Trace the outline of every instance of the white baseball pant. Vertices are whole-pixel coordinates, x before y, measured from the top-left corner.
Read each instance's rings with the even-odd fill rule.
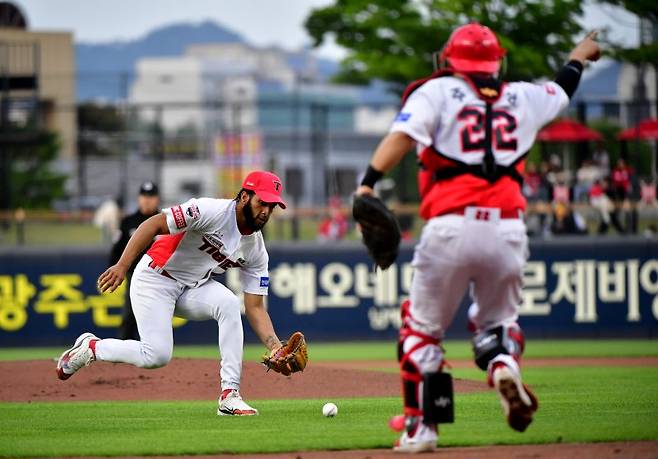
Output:
[[[499,209],[468,207],[463,215],[446,215],[433,218],[424,227],[419,243],[415,249],[412,264],[414,271],[410,292],[411,306],[410,311],[414,329],[441,340],[453,320],[465,292],[469,287],[473,304],[469,311],[469,317],[480,330],[516,321],[521,298],[523,268],[528,256],[528,243],[525,224],[521,218],[501,219]]]
[[[239,299],[225,286],[211,279],[197,288],[189,288],[176,281],[157,272],[148,266],[152,259],[146,254],[138,263],[131,280],[130,295],[141,341],[131,340],[105,339],[99,341],[96,346],[96,358],[100,361],[127,363],[144,368],[156,368],[164,366],[171,360],[173,351],[173,339],[172,318],[175,316],[194,321],[213,320],[217,321],[219,330],[219,347],[221,354],[221,365],[220,376],[222,389],[239,389],[241,375],[243,352],[243,332]]]

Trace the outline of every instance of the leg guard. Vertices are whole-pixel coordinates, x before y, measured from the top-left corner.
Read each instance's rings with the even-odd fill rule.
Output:
[[[427,424],[450,423],[454,422],[454,403],[452,378],[449,373],[437,372],[424,374],[423,383],[423,403],[422,408],[424,417],[423,421]]]
[[[408,418],[422,418],[425,424],[436,424],[434,409],[428,417],[423,418],[426,401],[433,404],[438,400],[443,406],[448,393],[438,393],[436,387],[445,387],[445,380],[443,376],[435,376],[441,375],[440,371],[443,366],[443,352],[439,344],[439,339],[424,334],[412,329],[409,314],[409,301],[405,301],[401,306],[402,324],[398,346],[398,360],[400,364],[404,404],[404,415]],[[450,405],[452,408],[452,397],[450,397]]]
[[[500,325],[483,331],[475,335],[473,339],[473,347],[475,362],[479,368],[486,371],[491,361],[500,355],[508,355],[518,362],[524,350],[524,339],[523,334],[517,323],[506,325]]]

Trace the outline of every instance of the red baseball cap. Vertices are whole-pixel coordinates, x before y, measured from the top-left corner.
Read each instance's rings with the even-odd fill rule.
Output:
[[[259,196],[262,201],[269,203],[277,203],[281,208],[285,209],[287,205],[281,197],[281,193],[283,188],[282,183],[278,176],[273,173],[266,171],[255,171],[248,174],[243,181],[242,188],[248,190],[254,191]]]

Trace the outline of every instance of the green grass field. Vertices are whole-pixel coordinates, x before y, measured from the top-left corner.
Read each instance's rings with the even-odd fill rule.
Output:
[[[59,403],[0,403],[0,456],[83,456],[214,454],[222,452],[244,453],[371,448],[389,448],[397,435],[386,428],[389,417],[401,411],[401,400],[396,397],[384,398],[358,398],[333,400],[340,408],[336,418],[323,418],[320,407],[328,400],[249,400],[261,411],[261,416],[245,418],[219,417],[215,415],[215,401],[191,402],[91,402]],[[557,367],[525,368],[524,377],[540,397],[541,406],[534,423],[524,434],[513,432],[505,423],[494,392],[456,394],[456,424],[441,426],[440,445],[447,446],[571,442],[597,442],[619,440],[658,440],[658,367],[603,367]],[[658,341],[530,341],[526,356],[532,357],[658,356]],[[310,348],[312,361],[349,358],[393,360],[392,343],[367,343],[363,344],[315,344]],[[42,349],[0,350],[0,360],[48,358],[58,354],[61,349]],[[180,347],[175,354],[180,357],[215,357],[216,350],[211,347]],[[469,358],[470,352],[467,342],[450,342],[446,344],[449,359]],[[456,377],[483,380],[483,373],[473,369],[457,369],[452,372]],[[246,359],[257,359],[262,349],[248,345]]]
[[[533,358],[589,357],[623,357],[658,356],[658,340],[531,340],[526,345],[524,357]],[[336,343],[311,343],[309,352],[311,359],[319,361],[372,360],[396,360],[396,346],[394,342],[358,342]],[[59,356],[66,346],[54,348],[12,348],[0,349],[0,361],[41,359]],[[175,346],[174,356],[182,358],[217,358],[217,346],[210,345],[206,346]],[[471,359],[471,345],[469,340],[448,340],[444,343],[447,359]],[[245,348],[244,360],[258,360],[263,352],[263,346],[247,344]]]

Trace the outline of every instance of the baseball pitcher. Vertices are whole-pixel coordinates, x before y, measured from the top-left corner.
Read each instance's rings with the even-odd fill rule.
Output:
[[[399,341],[399,358],[404,400],[404,431],[394,447],[395,451],[411,453],[434,450],[438,437],[437,423],[453,421],[452,379],[443,371],[444,353],[441,342],[468,287],[473,301],[469,309],[469,317],[474,333],[473,344],[475,363],[488,374],[488,382],[498,392],[509,426],[521,432],[528,427],[538,406],[537,398],[522,382],[519,361],[524,348],[524,338],[517,319],[521,295],[523,267],[528,256],[528,243],[523,218],[526,202],[521,192],[525,159],[539,129],[558,115],[567,105],[578,85],[585,61],[598,59],[600,50],[591,33],[571,51],[568,62],[558,73],[555,80],[542,84],[524,82],[504,83],[497,78],[505,52],[495,34],[483,25],[472,23],[455,29],[439,56],[440,69],[428,78],[412,83],[403,94],[403,106],[387,135],[375,151],[360,187],[356,189],[355,214],[373,192],[373,187],[379,178],[394,167],[408,151],[416,147],[420,166],[418,180],[421,197],[420,214],[427,221],[413,256],[414,273],[409,300],[400,307],[403,321]],[[385,256],[381,263],[373,253],[376,262],[383,268],[392,261]],[[369,249],[376,246],[366,240]],[[394,229],[392,240],[398,240]]]
[[[307,360],[306,345],[303,335],[297,331],[285,345],[278,339],[263,301],[269,287],[268,256],[261,231],[278,205],[285,210],[286,204],[282,198],[282,182],[274,173],[258,171],[247,175],[235,200],[200,198],[166,209],[142,223],[130,239],[118,262],[106,270],[97,280],[100,292],[114,291],[124,279],[127,271],[139,254],[150,245],[156,235],[164,235],[156,240],[137,264],[132,279],[130,295],[141,340],[100,339],[89,332],[82,334],[71,348],[62,354],[56,368],[59,379],[66,380],[78,370],[96,360],[127,363],[144,368],[157,368],[166,365],[172,359],[173,345],[172,316],[194,320],[215,320],[218,324],[221,359],[221,394],[218,401],[217,415],[255,415],[259,412],[244,401],[239,393],[243,358],[243,332],[239,299],[225,286],[211,279],[212,273],[221,273],[231,268],[239,268],[244,297],[245,314],[255,332],[269,351],[263,360],[267,367],[287,375],[304,369]]]

